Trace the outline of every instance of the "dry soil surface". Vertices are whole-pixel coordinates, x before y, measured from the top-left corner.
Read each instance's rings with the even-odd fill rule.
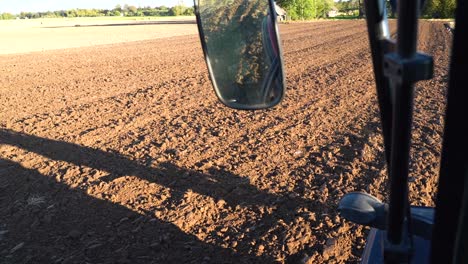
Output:
[[[367,230],[344,220],[336,211],[338,200],[349,191],[366,191],[386,201],[387,183],[380,125],[365,24],[362,20],[281,25],[288,90],[284,101],[274,109],[259,111],[236,111],[223,107],[214,96],[197,35],[191,35],[128,43],[14,55],[0,55],[0,263],[353,263],[359,261]],[[435,55],[435,79],[417,84],[410,184],[412,204],[433,205],[440,153],[451,36],[441,23],[421,21],[420,49]]]

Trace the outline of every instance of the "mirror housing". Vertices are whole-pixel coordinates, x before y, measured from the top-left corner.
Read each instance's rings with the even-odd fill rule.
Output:
[[[262,109],[272,107],[278,104],[284,96],[285,86],[282,55],[277,28],[275,6],[272,0],[194,0],[194,5],[201,42],[210,77],[216,93],[221,102],[229,107],[237,109]]]

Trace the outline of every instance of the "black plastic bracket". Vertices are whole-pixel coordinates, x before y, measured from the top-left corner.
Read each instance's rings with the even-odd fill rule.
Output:
[[[416,53],[414,57],[408,58],[403,58],[397,53],[393,52],[385,55],[384,60],[384,75],[391,80],[400,83],[414,83],[418,81],[431,79],[433,76],[433,60],[432,56],[426,54],[420,53]]]
[[[408,230],[404,227],[403,232],[402,240],[400,244],[394,244],[387,240],[389,239],[384,239],[384,244],[385,242],[384,249],[385,253],[384,254],[384,263],[411,263],[411,259],[413,252],[413,247],[412,242],[410,239],[410,235],[408,234]]]

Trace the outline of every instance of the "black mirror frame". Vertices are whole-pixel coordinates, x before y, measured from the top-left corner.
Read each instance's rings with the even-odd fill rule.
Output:
[[[274,31],[278,44],[279,57],[281,70],[282,86],[282,92],[279,98],[275,101],[273,105],[265,107],[251,107],[247,106],[243,107],[234,107],[221,99],[216,81],[214,77],[205,41],[204,42],[205,37],[202,26],[200,14],[199,9],[199,0],[194,0],[194,11],[196,18],[199,35],[204,56],[205,61],[209,74],[209,76],[217,97],[219,101],[227,107],[242,110],[255,110],[266,109],[274,107],[281,103],[284,97],[286,90],[286,81],[284,69],[284,63],[282,47],[277,22],[277,16],[273,0],[265,0],[269,2],[270,14],[274,14],[271,17],[274,27]]]

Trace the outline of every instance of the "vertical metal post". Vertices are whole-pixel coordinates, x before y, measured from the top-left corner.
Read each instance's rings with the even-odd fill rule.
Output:
[[[468,118],[468,106],[467,102],[468,94],[466,82],[468,71],[468,2],[464,0],[457,0],[455,27],[450,66],[447,106],[439,177],[435,217],[435,222],[431,244],[431,263],[465,263],[468,258],[467,243],[467,227],[468,214],[467,210],[468,178],[468,130],[465,125]],[[460,217],[461,208],[465,202],[464,216]],[[454,241],[458,235],[458,242]]]
[[[402,82],[392,82],[390,86],[394,89],[395,95],[395,99],[393,109],[392,136],[391,147],[390,174],[390,196],[388,226],[388,240],[395,245],[400,244],[402,240],[403,228],[404,221],[407,210],[408,188],[407,183],[409,167],[409,153],[411,141],[411,132],[413,101],[413,81],[402,78]],[[416,54],[416,44],[418,21],[419,1],[409,0],[401,0],[398,4],[398,34],[397,51],[400,59],[405,60],[413,58]]]

